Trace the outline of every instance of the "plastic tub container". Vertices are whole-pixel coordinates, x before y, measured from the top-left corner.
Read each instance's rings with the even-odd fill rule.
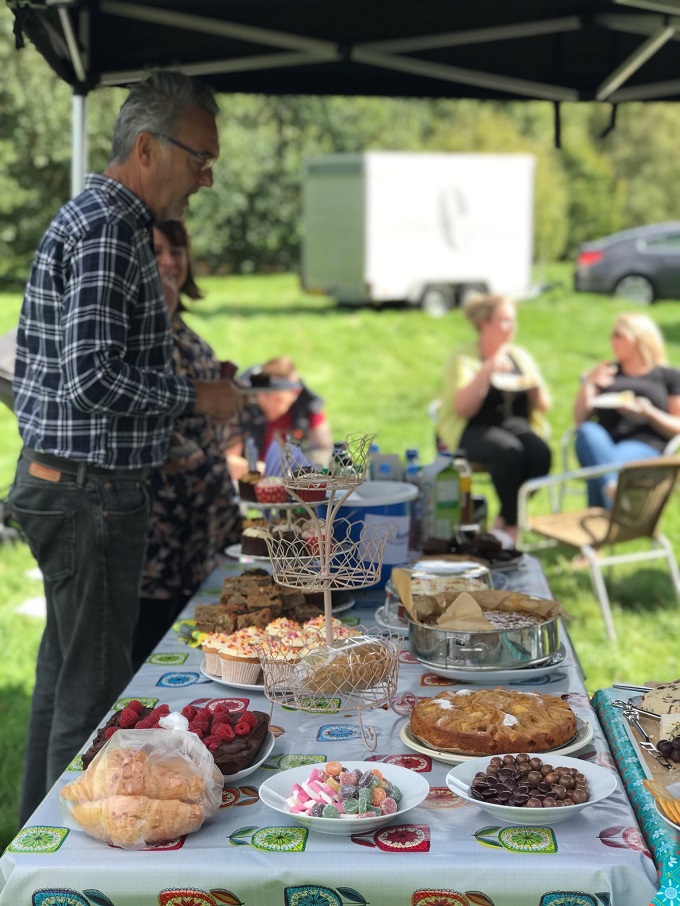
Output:
[[[333,532],[335,541],[349,540],[361,544],[363,531],[365,538],[384,529],[389,533],[384,551],[383,563],[377,587],[383,587],[390,576],[392,567],[409,563],[409,552],[408,548],[411,504],[418,494],[418,488],[411,483],[384,480],[374,481],[369,480],[358,486],[338,509],[335,518]],[[326,504],[317,507],[320,517],[326,518]]]

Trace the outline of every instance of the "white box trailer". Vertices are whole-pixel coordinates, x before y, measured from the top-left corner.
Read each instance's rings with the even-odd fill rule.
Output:
[[[530,290],[533,252],[533,199],[534,157],[528,154],[387,152],[377,151],[355,154],[333,154],[304,160],[301,283],[306,292],[327,294],[342,303],[359,305],[397,301],[419,305],[437,315],[462,301],[470,291],[503,292],[517,299]]]

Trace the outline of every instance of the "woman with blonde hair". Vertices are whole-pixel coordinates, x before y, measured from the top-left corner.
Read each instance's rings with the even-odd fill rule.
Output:
[[[680,370],[668,366],[664,340],[659,329],[649,316],[641,313],[619,314],[614,323],[610,338],[614,356],[613,361],[602,361],[584,374],[574,405],[574,418],[577,425],[575,450],[581,466],[617,464],[660,455],[670,438],[680,432]],[[588,505],[610,508],[616,487],[616,472],[588,481]]]
[[[501,295],[474,296],[464,307],[464,313],[477,332],[477,339],[454,351],[445,365],[443,390],[438,418],[438,436],[448,449],[464,448],[469,459],[483,464],[489,471],[501,505],[494,527],[517,540],[517,493],[523,481],[548,474],[551,464],[551,450],[541,435],[545,427],[543,417],[552,402],[535,362],[528,352],[512,342],[516,331],[516,307],[511,300]]]

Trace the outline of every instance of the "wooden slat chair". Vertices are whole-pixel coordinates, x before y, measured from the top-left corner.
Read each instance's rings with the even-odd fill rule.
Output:
[[[560,456],[562,473],[567,473],[579,468],[575,450],[576,427],[572,426],[565,431],[560,440]],[[559,508],[563,508],[565,494],[571,494],[583,497],[587,496],[585,483],[581,482],[571,483],[564,482],[558,489],[557,496]],[[680,433],[669,439],[663,451],[663,455],[672,455],[680,450]]]
[[[594,591],[601,608],[608,637],[613,640],[616,636],[608,594],[602,572],[603,567],[659,559],[666,559],[677,598],[680,602],[680,572],[670,541],[656,528],[670,498],[680,469],[680,456],[662,456],[614,467],[610,465],[587,468],[531,480],[522,485],[518,497],[520,545],[524,534],[531,532],[579,551],[588,562]],[[618,472],[618,484],[611,511],[600,507],[589,507],[544,515],[529,515],[528,508],[530,496],[542,488],[559,488],[560,483],[597,477],[613,470]],[[620,544],[647,538],[652,545],[646,550],[615,553],[613,549]],[[602,552],[607,548],[612,549],[611,554]]]

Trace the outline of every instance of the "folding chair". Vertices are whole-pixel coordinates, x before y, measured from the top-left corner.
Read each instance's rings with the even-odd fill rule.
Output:
[[[656,528],[671,496],[680,466],[680,456],[663,456],[613,467],[609,465],[586,468],[530,480],[521,486],[518,497],[520,545],[524,534],[530,532],[580,551],[589,565],[593,589],[601,608],[608,637],[613,640],[616,636],[608,594],[602,572],[603,567],[659,559],[666,559],[677,598],[680,602],[680,572],[670,541]],[[533,516],[528,513],[529,497],[541,488],[554,489],[567,482],[597,477],[612,471],[618,471],[618,484],[611,511],[597,506]],[[651,545],[648,550],[614,553],[613,548],[623,543],[647,538]],[[606,548],[612,548],[612,553],[600,553]]]

